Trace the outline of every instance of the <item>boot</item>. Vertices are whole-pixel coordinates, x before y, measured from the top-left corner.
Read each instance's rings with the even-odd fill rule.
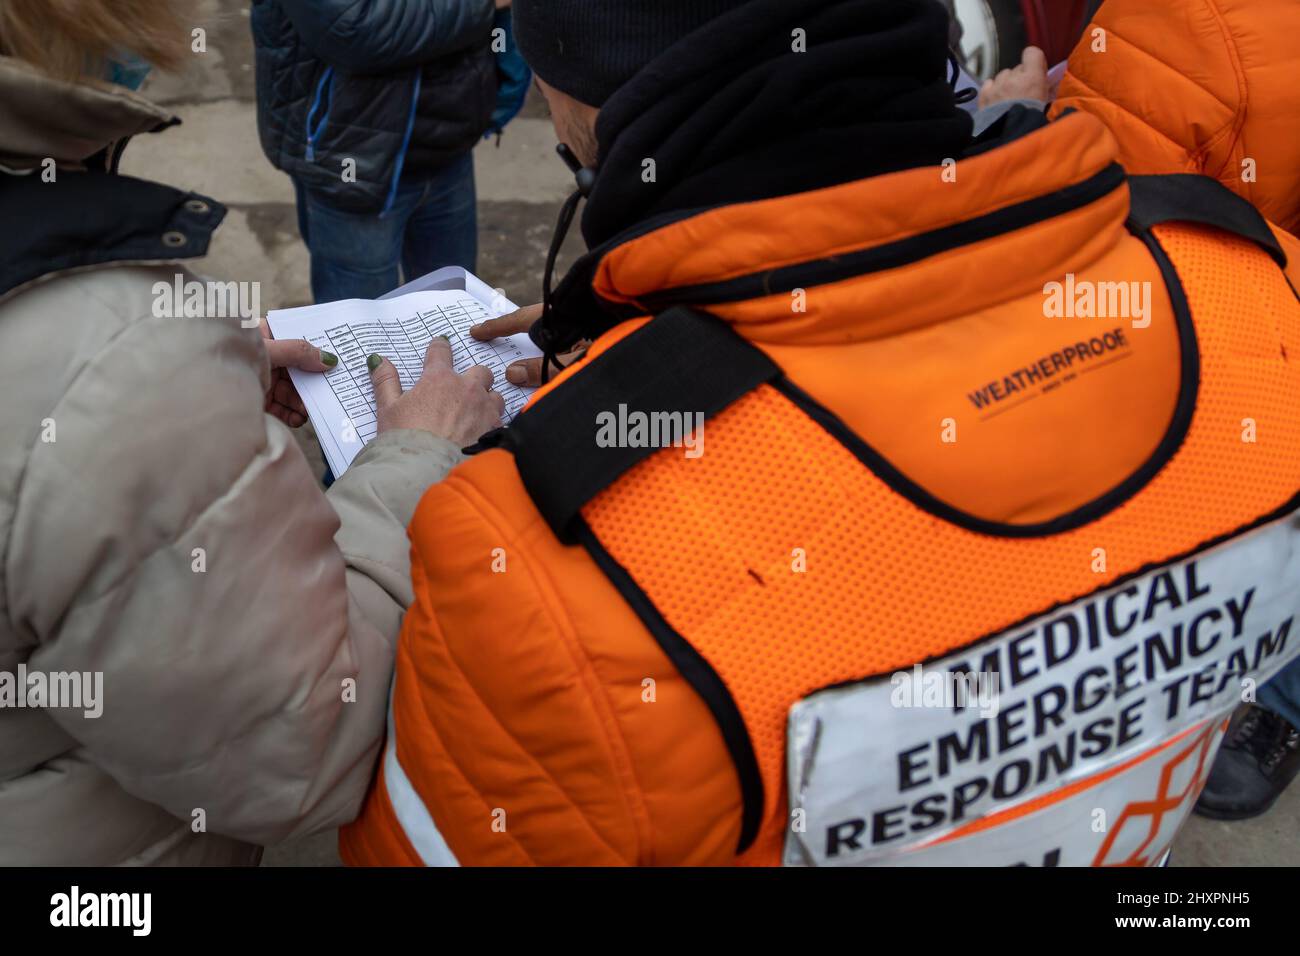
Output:
[[[1269,810],[1300,770],[1300,731],[1280,716],[1255,704],[1246,704],[1238,709],[1231,720],[1225,739],[1212,767],[1205,787],[1195,807],[1196,814],[1217,820],[1241,820],[1257,816]]]

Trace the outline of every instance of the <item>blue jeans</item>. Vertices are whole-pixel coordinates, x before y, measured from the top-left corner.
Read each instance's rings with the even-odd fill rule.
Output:
[[[1293,726],[1300,728],[1300,659],[1297,659],[1283,669],[1258,690],[1257,704],[1280,715]]]
[[[299,230],[311,255],[311,280],[313,296],[317,303],[353,298],[376,299],[404,283],[441,267],[455,265],[475,272],[477,255],[476,194],[472,154],[467,153],[430,177],[402,179],[392,207],[385,214],[359,214],[336,209],[296,181]]]

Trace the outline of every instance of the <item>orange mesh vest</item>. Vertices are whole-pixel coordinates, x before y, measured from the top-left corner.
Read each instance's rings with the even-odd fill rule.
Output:
[[[1164,278],[1178,320],[1183,382],[1167,433],[1149,460],[1120,484],[1081,508],[1032,524],[998,524],[966,513],[928,494],[791,381],[768,356],[707,314],[671,307],[600,354],[582,372],[535,404],[498,441],[515,454],[523,483],[557,536],[585,547],[711,709],[735,763],[745,804],[739,863],[1158,863],[1194,802],[1234,704],[1298,653],[1292,615],[1300,608],[1300,413],[1300,304],[1278,266],[1286,257],[1254,208],[1207,179],[1177,176],[1134,179],[1131,230],[1145,241]],[[1126,329],[1097,326],[1063,351],[1013,368],[983,397],[1024,401],[1125,355]]]

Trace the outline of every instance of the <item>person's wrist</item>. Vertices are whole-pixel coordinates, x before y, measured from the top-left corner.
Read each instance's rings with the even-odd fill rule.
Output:
[[[464,458],[462,447],[451,440],[420,427],[391,427],[378,433],[356,456],[352,467],[361,462],[390,457],[434,456],[440,459],[451,459],[454,464]]]

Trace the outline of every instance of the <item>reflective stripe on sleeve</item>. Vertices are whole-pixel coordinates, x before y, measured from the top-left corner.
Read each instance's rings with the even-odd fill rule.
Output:
[[[387,721],[387,736],[383,764],[384,781],[393,811],[410,843],[415,849],[426,866],[453,867],[459,864],[434,822],[422,800],[402,768],[397,756],[395,725],[391,693]]]

